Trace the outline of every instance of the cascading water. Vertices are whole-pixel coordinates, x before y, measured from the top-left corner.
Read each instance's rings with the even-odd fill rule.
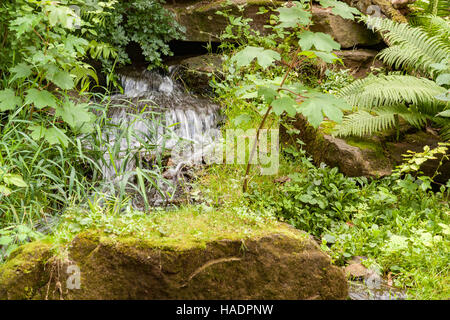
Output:
[[[219,107],[207,99],[195,97],[187,93],[182,86],[169,77],[153,71],[132,69],[121,74],[120,78],[124,89],[123,93],[111,97],[111,106],[108,112],[108,117],[112,126],[103,135],[109,150],[105,150],[105,161],[102,170],[104,180],[110,182],[120,182],[126,173],[134,170],[136,166],[136,153],[145,158],[151,158],[157,153],[172,150],[179,145],[180,141],[189,142],[185,148],[200,150],[192,146],[200,144],[205,147],[216,139],[217,128],[219,120]],[[176,167],[181,161],[185,164],[197,162],[202,155],[191,152],[188,158],[171,160]]]

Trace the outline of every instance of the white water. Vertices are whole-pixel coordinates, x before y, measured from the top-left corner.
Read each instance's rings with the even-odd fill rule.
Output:
[[[102,169],[104,181],[118,181],[122,175],[134,169],[136,164],[133,156],[126,159],[125,155],[134,155],[138,153],[144,158],[150,158],[154,153],[170,150],[179,145],[180,139],[191,142],[189,148],[194,144],[208,145],[215,139],[214,134],[218,124],[218,113],[219,107],[206,99],[195,97],[185,92],[181,85],[173,81],[170,77],[146,70],[132,70],[120,76],[125,93],[111,97],[113,106],[108,113],[111,123],[117,125],[116,129],[110,130],[104,134],[104,139],[108,140],[109,150],[114,149],[114,144],[121,148],[115,152],[105,152],[105,164]],[[155,150],[150,150],[143,145],[139,138],[144,142],[157,146]],[[187,162],[197,159],[202,156],[193,154],[190,159],[182,159]],[[133,131],[137,134],[127,134],[120,139],[121,133]]]

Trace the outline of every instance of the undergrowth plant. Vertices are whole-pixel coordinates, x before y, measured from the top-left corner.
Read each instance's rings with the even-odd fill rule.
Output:
[[[427,24],[414,27],[404,23],[400,23],[380,18],[368,18],[364,21],[371,27],[382,34],[389,46],[380,52],[378,57],[388,65],[404,72],[393,72],[386,75],[370,76],[364,79],[358,80],[340,90],[338,96],[344,98],[348,103],[357,108],[357,111],[346,116],[341,124],[336,126],[334,134],[340,136],[356,135],[361,136],[367,135],[394,127],[399,128],[399,118],[403,119],[416,128],[422,128],[430,123],[441,128],[440,133],[444,140],[450,138],[450,118],[449,102],[450,72],[450,29],[448,21],[436,16],[430,16]]]
[[[312,126],[318,127],[325,117],[340,122],[343,115],[343,110],[350,109],[345,101],[327,93],[307,87],[290,76],[292,71],[301,64],[311,60],[323,61],[325,63],[333,63],[340,60],[332,51],[340,49],[339,43],[335,42],[330,35],[319,32],[310,32],[309,27],[312,23],[312,7],[309,1],[294,1],[273,10],[279,15],[271,15],[272,25],[266,26],[273,31],[272,36],[263,37],[265,41],[261,41],[259,32],[250,30],[245,22],[240,18],[230,18],[230,29],[235,28],[245,36],[246,41],[241,40],[242,46],[235,51],[230,59],[237,73],[243,73],[256,62],[257,70],[266,70],[278,65],[283,65],[281,76],[267,81],[261,77],[247,77],[250,83],[246,85],[246,91],[254,90],[256,96],[250,96],[263,101],[264,114],[257,130],[255,142],[249,157],[242,190],[247,191],[248,177],[253,157],[257,147],[260,131],[264,126],[268,116],[272,113],[278,116],[286,114],[292,118],[301,113]],[[319,1],[325,7],[331,7],[332,12],[345,18],[354,19],[354,15],[359,13],[356,9],[352,8],[341,2],[330,0]],[[228,29],[227,35],[233,32]]]

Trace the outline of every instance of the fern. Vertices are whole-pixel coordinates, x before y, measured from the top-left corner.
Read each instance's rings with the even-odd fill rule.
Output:
[[[443,110],[443,103],[435,98],[437,95],[445,93],[447,91],[430,80],[407,75],[383,75],[379,76],[373,76],[358,80],[340,90],[338,95],[348,101],[351,105],[366,108],[372,108],[397,105],[401,104],[426,105],[437,106],[441,105]],[[438,106],[436,110],[440,109]]]
[[[431,76],[435,75],[436,69],[432,65],[448,61],[450,54],[450,43],[441,38],[441,34],[437,36],[432,36],[421,28],[417,28],[412,27],[407,24],[399,23],[387,19],[367,17],[365,20],[367,24],[377,31],[381,32],[390,47],[380,52],[379,58],[389,65],[396,68],[401,68],[408,71],[419,70]]]
[[[336,125],[333,135],[340,136],[347,136],[351,135],[358,136],[370,135],[376,132],[383,131],[395,127],[397,122],[397,116],[401,117],[409,123],[419,128],[426,124],[427,119],[431,117],[418,113],[414,110],[401,105],[398,106],[391,106],[376,110],[368,111],[370,110],[361,110],[349,115],[345,116],[341,124]]]

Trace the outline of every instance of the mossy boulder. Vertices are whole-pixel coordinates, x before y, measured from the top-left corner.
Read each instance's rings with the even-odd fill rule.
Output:
[[[316,165],[324,163],[332,167],[338,167],[341,172],[350,177],[381,177],[390,175],[395,167],[403,162],[403,155],[409,150],[416,152],[423,152],[424,146],[437,147],[440,140],[436,134],[417,130],[402,122],[400,128],[400,140],[396,142],[396,135],[395,130],[361,138],[353,137],[342,138],[332,137],[334,123],[326,120],[318,129],[314,129],[301,115],[297,117],[289,123],[298,130],[298,134],[288,135],[284,126],[280,127],[281,140],[283,144],[293,144],[298,138],[305,143],[304,148],[312,157]],[[439,170],[440,174],[435,177],[435,182],[446,183],[450,178],[450,161],[444,161]],[[440,159],[426,161],[421,167],[421,171],[426,175],[433,176],[439,164]]]
[[[263,26],[268,24],[271,13],[258,14],[260,7],[271,7],[283,5],[284,1],[257,0],[231,0],[229,4],[223,7],[227,0],[217,0],[215,1],[197,1],[186,3],[183,2],[167,4],[166,7],[175,13],[177,21],[186,28],[186,40],[203,42],[212,41],[219,41],[220,34],[224,31],[228,24],[228,20],[224,17],[216,14],[217,11],[230,10],[232,14],[241,15],[237,6],[245,5],[242,15],[247,18],[252,18],[251,26],[263,34],[270,32]],[[377,44],[381,42],[381,38],[365,27],[363,24],[336,16],[331,13],[331,9],[322,8],[315,4],[312,11],[314,24],[311,29],[315,31],[325,32],[331,35],[341,44],[342,48],[351,48],[355,46],[368,46]]]
[[[97,299],[344,299],[348,296],[346,279],[341,269],[332,265],[329,258],[309,236],[286,225],[277,223],[277,228],[240,238],[218,238],[200,244],[187,246],[157,245],[158,241],[137,239],[132,237],[116,238],[92,231],[78,234],[67,248],[67,255],[65,259],[57,258],[48,259],[51,255],[50,246],[38,242],[26,245],[4,265],[0,267],[0,299]],[[74,265],[80,270],[80,289],[69,289],[68,284],[71,280],[66,272],[67,268]]]

